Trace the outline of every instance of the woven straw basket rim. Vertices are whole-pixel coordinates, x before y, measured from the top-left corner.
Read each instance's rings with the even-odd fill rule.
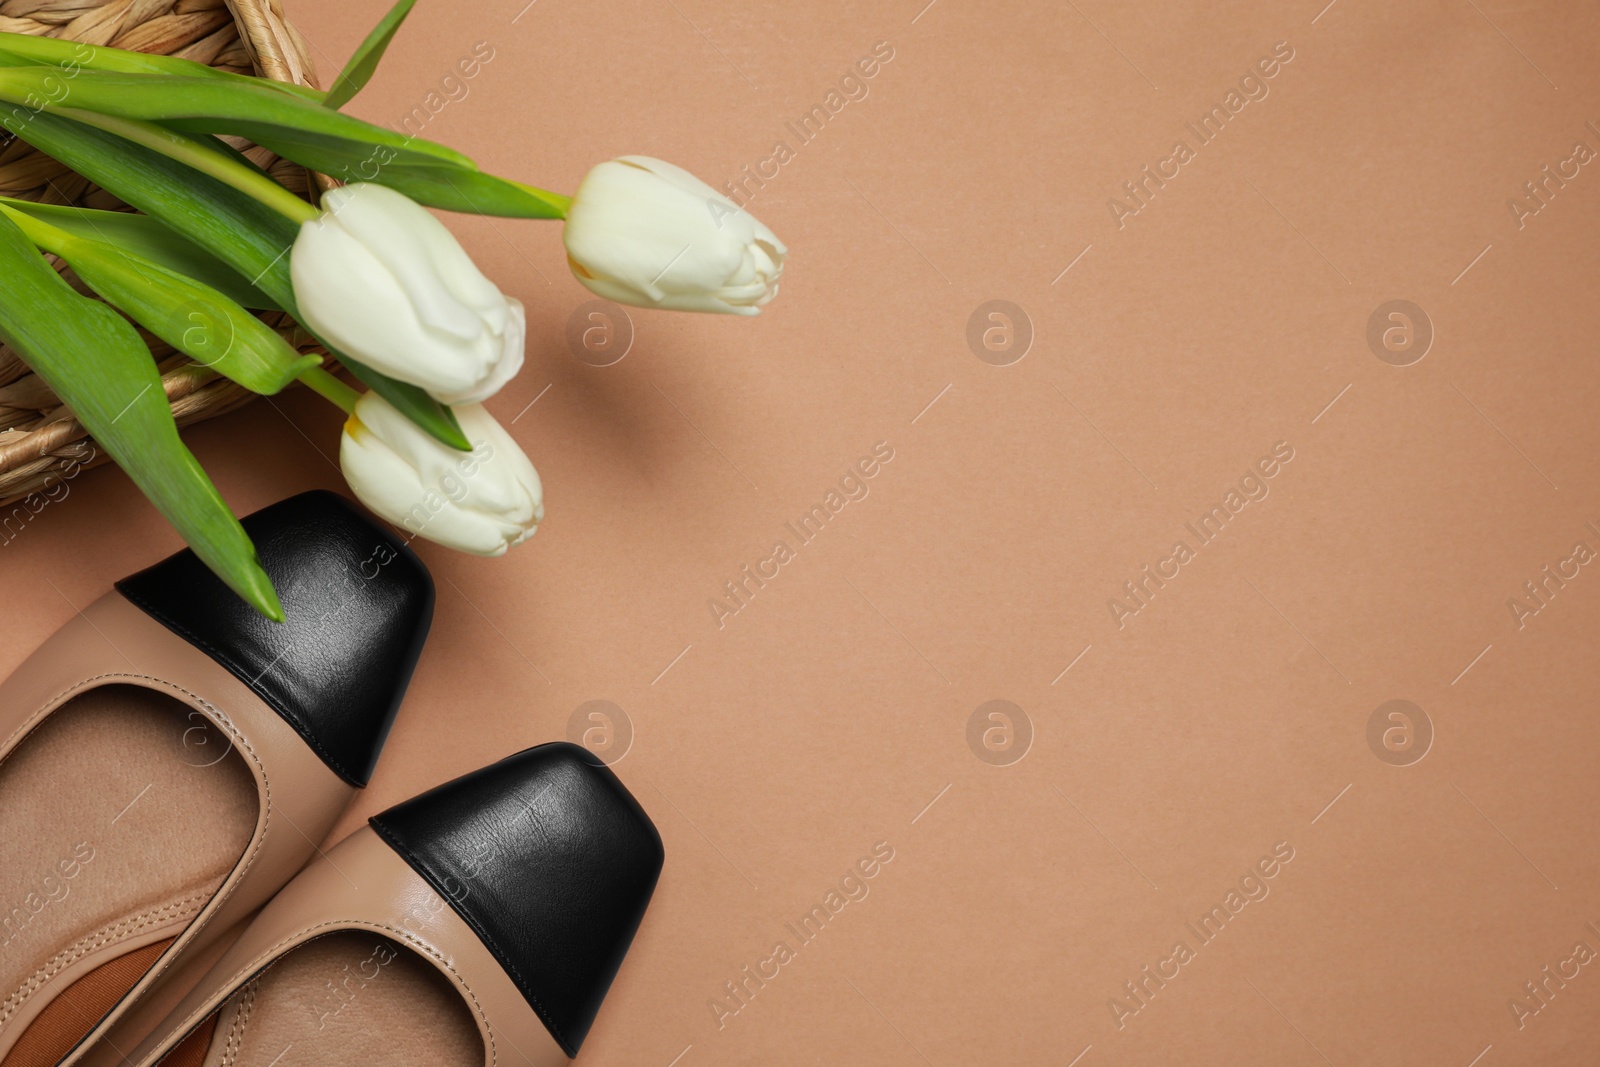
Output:
[[[0,29],[193,59],[221,69],[317,87],[316,73],[303,38],[285,18],[278,0],[0,0]],[[66,494],[65,484],[80,472],[109,458],[44,383],[9,346],[0,343],[0,505],[31,504]],[[0,195],[58,204],[123,209],[127,206],[51,159],[0,131]],[[161,373],[167,397],[180,427],[233,410],[254,398],[250,391],[195,364],[143,330]],[[312,178],[300,167],[234,139],[250,156],[290,189],[307,195]],[[286,315],[264,317],[297,347],[307,351],[312,345]]]

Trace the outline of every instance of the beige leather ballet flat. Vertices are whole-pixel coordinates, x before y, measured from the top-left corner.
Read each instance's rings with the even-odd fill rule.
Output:
[[[211,963],[240,925],[299,871],[370,773],[428,631],[434,594],[426,571],[408,550],[337,495],[318,491],[282,502],[243,520],[287,613],[282,625],[260,618],[186,550],[130,578],[69,621],[0,685],[0,1067],[49,1067],[73,1060],[138,1005],[162,1013]]]
[[[83,1067],[348,1067],[498,1067],[515,1063],[554,1067],[576,1056],[636,931],[660,873],[663,854],[656,828],[612,772],[581,747],[559,742],[526,750],[391,808],[313,862],[272,900],[165,1019],[152,1023],[129,1016],[87,1052]]]

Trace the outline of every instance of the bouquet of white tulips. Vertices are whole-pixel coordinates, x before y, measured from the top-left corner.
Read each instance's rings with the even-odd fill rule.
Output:
[[[348,413],[339,458],[350,487],[371,510],[422,537],[480,555],[495,556],[530,537],[543,517],[542,489],[534,466],[481,404],[515,376],[524,360],[524,306],[485,277],[430,208],[508,217],[565,220],[564,241],[573,275],[606,299],[646,307],[753,315],[776,294],[786,249],[772,232],[705,183],[678,167],[645,156],[598,164],[570,197],[483,172],[461,152],[355,119],[339,111],[366,83],[415,0],[400,0],[367,38],[329,92],[228,73],[190,61],[0,31],[0,126],[125,201],[136,213],[52,206],[0,197],[0,337],[21,355],[218,576],[266,616],[282,621],[282,608],[245,532],[180,437],[140,326],[197,363],[259,394],[274,394],[297,380]],[[312,205],[276,182],[224,138],[244,138],[294,162],[344,182]],[[361,391],[327,371],[321,353],[301,354],[254,313],[286,311],[365,389]],[[64,262],[101,301],[85,296],[63,279],[44,254]]]

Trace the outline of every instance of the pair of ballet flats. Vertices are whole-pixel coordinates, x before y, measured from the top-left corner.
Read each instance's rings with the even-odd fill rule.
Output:
[[[437,1067],[564,1064],[578,1053],[639,925],[662,867],[662,844],[652,822],[614,774],[584,749],[563,742],[529,748],[386,810],[326,852],[318,847],[372,772],[431,625],[434,588],[422,563],[401,543],[332,492],[295,496],[243,520],[285,608],[287,622],[270,623],[238,599],[187,550],[134,575],[75,616],[0,685],[0,1067],[345,1067],[350,1063]]]

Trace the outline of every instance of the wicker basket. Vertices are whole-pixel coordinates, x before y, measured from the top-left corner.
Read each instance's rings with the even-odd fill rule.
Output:
[[[316,87],[316,75],[304,41],[284,17],[277,0],[0,0],[0,29],[192,59],[232,72],[251,73]],[[108,458],[71,414],[10,347],[0,343],[0,505],[36,494],[59,492],[59,482]],[[0,129],[0,195],[51,203],[124,210],[127,205]],[[179,427],[238,408],[255,394],[194,364],[158,339],[142,331],[160,368],[165,389]],[[249,156],[290,189],[307,194],[310,176],[299,166],[236,140]],[[285,315],[266,317],[297,348],[310,351],[313,346]]]

